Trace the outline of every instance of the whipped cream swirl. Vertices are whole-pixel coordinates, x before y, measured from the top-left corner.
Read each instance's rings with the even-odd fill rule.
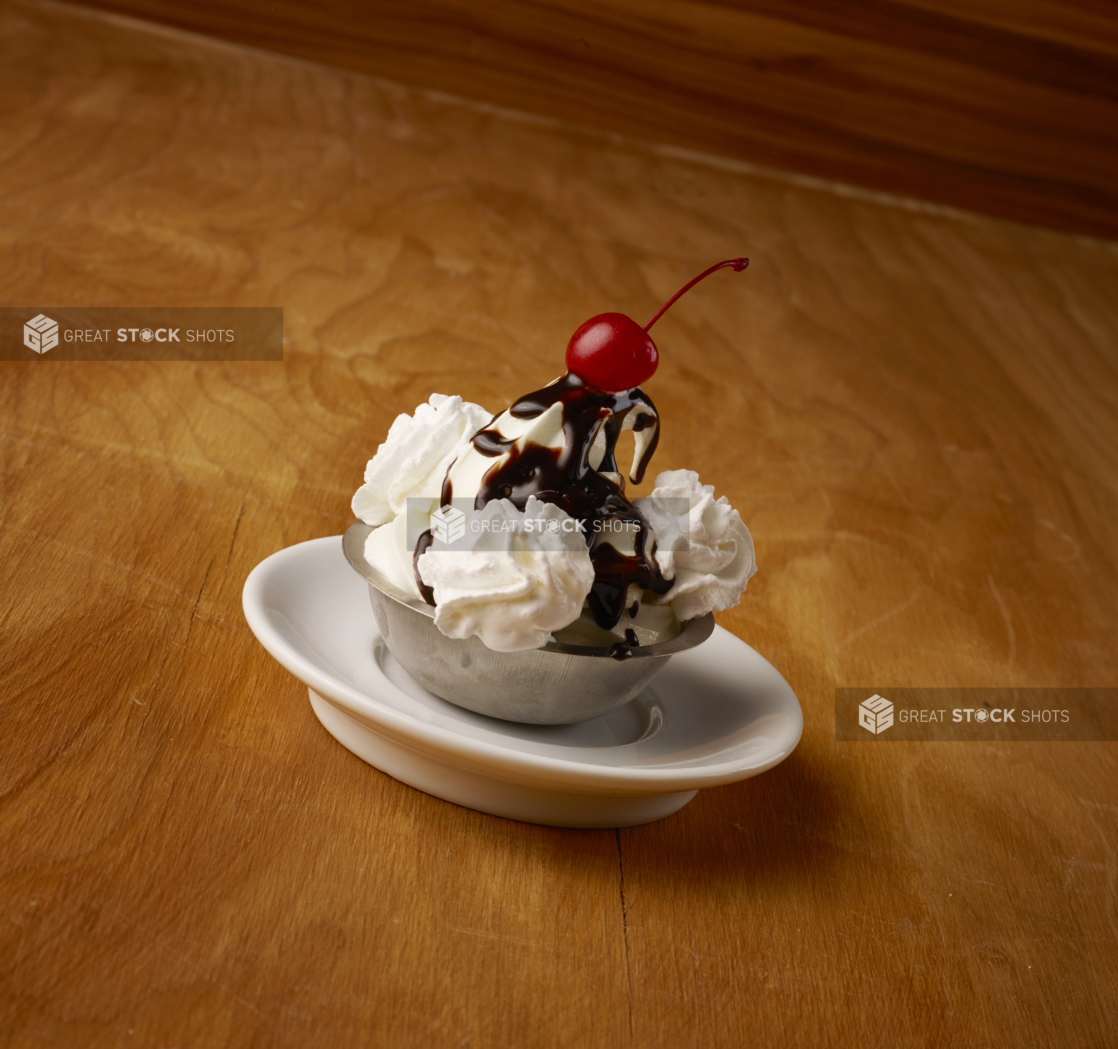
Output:
[[[596,578],[585,540],[579,528],[563,524],[572,520],[560,507],[529,496],[522,512],[508,498],[489,501],[475,519],[486,536],[500,538],[470,550],[427,549],[415,562],[423,582],[432,588],[435,600],[435,624],[442,633],[452,638],[467,638],[476,634],[491,650],[510,651],[540,647],[552,639],[552,632],[576,620]]]
[[[395,419],[386,438],[366,467],[363,484],[353,497],[352,508],[355,515],[366,524],[381,525],[406,511],[408,498],[425,498],[431,500],[431,510],[437,508],[443,482],[448,468],[469,444],[470,438],[493,417],[487,410],[458,396],[432,394],[427,404],[418,405],[413,417],[403,413]]]
[[[664,577],[673,580],[672,588],[663,596],[647,595],[644,600],[670,604],[678,619],[682,621],[737,605],[749,579],[757,570],[752,539],[737,510],[732,508],[725,497],[715,498],[713,485],[702,485],[695,471],[682,469],[659,473],[651,495],[633,501],[649,523],[658,540],[654,556]],[[685,499],[690,508],[685,515],[675,509]]]

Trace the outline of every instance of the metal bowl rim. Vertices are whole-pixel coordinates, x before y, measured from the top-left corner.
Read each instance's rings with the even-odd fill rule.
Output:
[[[364,557],[365,540],[375,527],[358,520],[348,528],[343,536],[343,551],[350,566],[368,583],[384,596],[397,603],[432,620],[435,616],[433,607],[400,591],[379,573]],[[713,612],[681,623],[680,633],[670,640],[649,646],[635,646],[631,648],[631,658],[661,658],[694,648],[710,637],[715,627]],[[612,658],[610,648],[594,646],[578,646],[551,641],[540,648],[528,651],[551,652],[568,655]]]

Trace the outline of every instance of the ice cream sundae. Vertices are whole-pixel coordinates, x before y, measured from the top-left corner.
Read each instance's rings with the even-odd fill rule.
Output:
[[[369,464],[352,504],[355,515],[371,527],[363,556],[400,595],[433,605],[435,626],[447,637],[464,639],[477,635],[488,648],[502,653],[541,647],[551,641],[607,648],[616,659],[628,658],[635,649],[669,640],[679,633],[681,623],[736,604],[756,568],[752,540],[738,512],[688,469],[661,472],[650,495],[630,500],[615,455],[619,435],[632,430],[636,448],[627,478],[639,485],[658,444],[660,421],[654,403],[640,387],[655,372],[659,354],[647,331],[679,296],[718,268],[744,269],[749,261],[736,258],[713,266],[681,289],[643,328],[626,316],[610,312],[590,319],[572,335],[566,354],[567,374],[495,414],[460,397],[434,394],[411,415],[399,415]]]

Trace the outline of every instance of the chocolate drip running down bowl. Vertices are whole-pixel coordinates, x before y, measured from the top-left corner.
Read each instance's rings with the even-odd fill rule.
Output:
[[[358,521],[348,528],[342,540],[346,560],[368,584],[370,599],[381,637],[394,658],[415,681],[440,698],[474,712],[509,721],[534,724],[568,724],[596,718],[631,701],[665,668],[671,656],[699,645],[713,633],[715,619],[711,613],[684,623],[678,636],[659,644],[631,648],[631,658],[615,659],[610,648],[576,646],[550,642],[542,648],[503,653],[491,650],[476,636],[465,639],[447,638],[434,624],[434,608],[394,588],[364,557],[365,542],[373,527]]]

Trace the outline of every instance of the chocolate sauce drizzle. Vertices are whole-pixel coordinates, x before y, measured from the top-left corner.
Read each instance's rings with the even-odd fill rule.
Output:
[[[421,596],[428,605],[435,606],[435,602],[433,588],[425,583],[420,574],[418,567],[419,558],[426,552],[433,542],[433,532],[429,529],[419,535],[413,555],[413,573]],[[445,484],[444,488],[450,486]]]
[[[609,650],[609,655],[614,659],[619,661],[631,658],[632,654],[632,649],[639,646],[639,641],[635,632],[632,628],[625,629],[625,640],[616,642]]]
[[[639,432],[651,425],[657,427],[632,474],[632,482],[640,483],[659,439],[658,415],[650,398],[639,388],[613,393],[589,386],[570,372],[555,383],[519,399],[507,411],[516,419],[535,419],[559,401],[563,404],[564,448],[558,449],[530,444],[521,448],[494,429],[484,428],[472,438],[473,447],[483,456],[506,459],[485,473],[474,506],[480,510],[492,499],[508,498],[522,512],[530,495],[558,506],[581,523],[596,576],[588,600],[597,625],[611,630],[626,609],[626,595],[630,584],[660,594],[668,592],[673,581],[664,579],[647,546],[651,533],[647,520],[605,473],[619,473],[614,452],[627,415],[639,410],[632,429]],[[611,536],[634,534],[633,554],[620,553],[609,541]],[[589,457],[600,430],[605,451],[596,469],[590,466]],[[425,532],[416,548],[415,560],[430,544],[430,534]],[[449,477],[442,490],[442,505],[448,504],[451,494]]]

